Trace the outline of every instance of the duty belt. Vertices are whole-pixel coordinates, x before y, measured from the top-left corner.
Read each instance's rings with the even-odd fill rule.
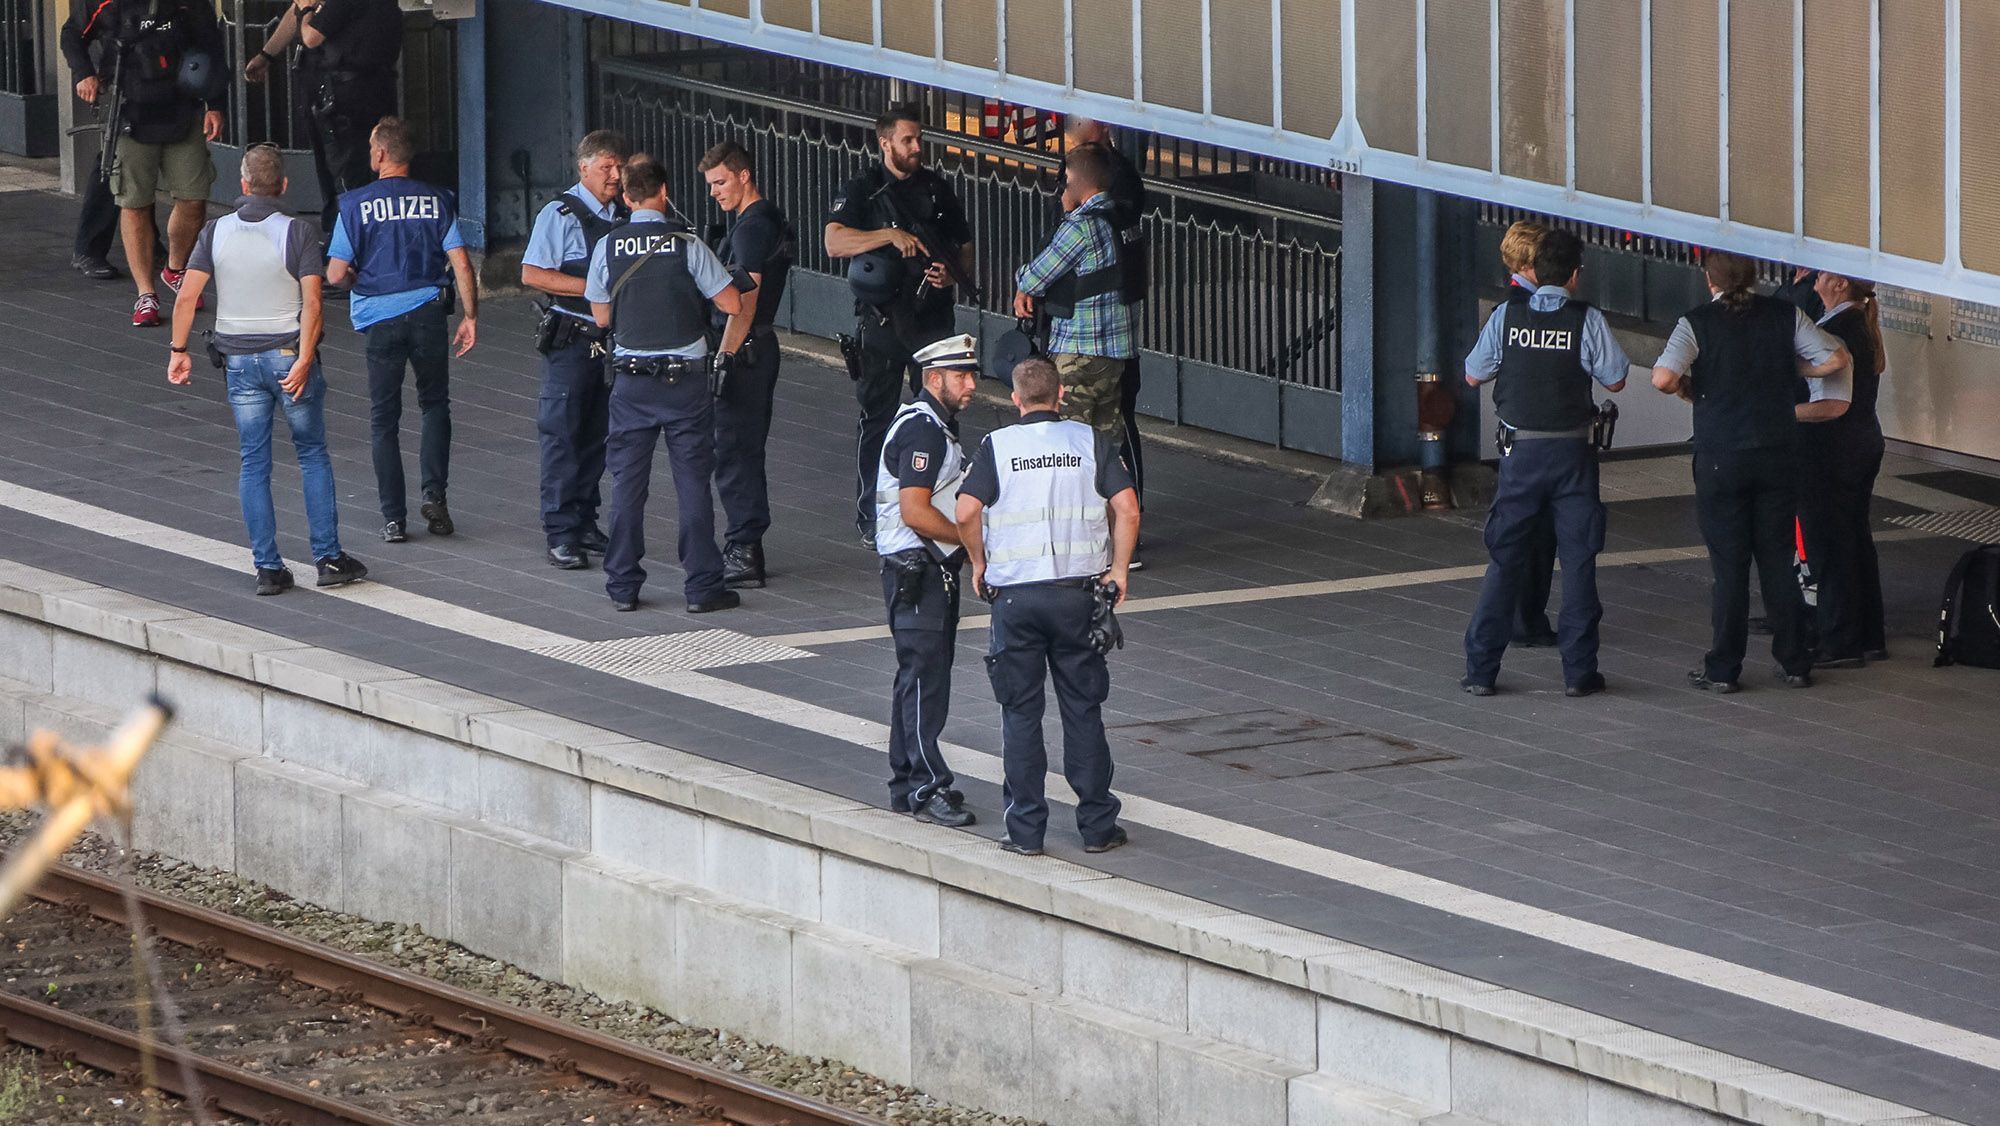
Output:
[[[707,365],[705,360],[682,357],[650,356],[616,356],[612,362],[614,371],[619,375],[638,376],[663,379],[670,384],[684,376],[704,371]]]
[[[1515,442],[1523,440],[1590,440],[1595,422],[1564,430],[1534,430],[1514,428],[1500,421],[1496,426],[1495,436],[1497,449],[1502,457],[1509,456]]]

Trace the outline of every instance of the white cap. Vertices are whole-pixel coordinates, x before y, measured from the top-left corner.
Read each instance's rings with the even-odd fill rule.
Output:
[[[938,369],[979,370],[978,340],[970,334],[958,334],[929,344],[916,352],[912,358],[923,370]]]

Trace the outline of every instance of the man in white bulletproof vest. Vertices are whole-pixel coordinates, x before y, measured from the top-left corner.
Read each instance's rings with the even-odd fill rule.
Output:
[[[993,604],[987,669],[1003,714],[1006,832],[1001,848],[1022,855],[1040,855],[1049,812],[1043,793],[1047,762],[1042,732],[1045,676],[1053,679],[1064,732],[1064,776],[1077,796],[1077,821],[1085,852],[1104,852],[1128,842],[1117,821],[1120,803],[1111,793],[1112,766],[1100,709],[1111,687],[1104,653],[1092,641],[1101,584],[1115,605],[1126,596],[1130,561],[1139,534],[1139,507],[1131,475],[1116,453],[1116,433],[1100,435],[1083,422],[1060,419],[1061,378],[1047,357],[1023,360],[1012,372],[1013,398],[1021,422],[988,435],[968,466],[957,501],[958,532],[971,561],[974,589]]]
[[[978,379],[978,344],[973,336],[960,334],[927,345],[913,354],[923,373],[922,391],[891,422],[877,466],[874,521],[876,548],[882,559],[883,590],[898,663],[892,693],[890,808],[915,815],[915,819],[957,828],[974,823],[937,742],[947,718],[960,600],[959,575],[964,557],[955,520],[957,493],[965,464],[955,417],[971,402]]]
[[[1493,696],[1502,656],[1512,635],[1537,523],[1546,511],[1553,513],[1562,577],[1562,604],[1557,626],[1566,696],[1587,697],[1606,687],[1598,666],[1600,606],[1594,562],[1604,543],[1606,514],[1599,497],[1599,467],[1591,438],[1594,384],[1616,393],[1624,387],[1630,365],[1601,312],[1573,297],[1582,261],[1582,243],[1573,233],[1556,229],[1543,236],[1534,253],[1534,274],[1541,284],[1527,300],[1509,300],[1494,311],[1466,363],[1466,380],[1475,387],[1494,382],[1494,405],[1502,430],[1498,485],[1483,534],[1491,559],[1477,607],[1465,636],[1466,672],[1460,688],[1475,696]]]

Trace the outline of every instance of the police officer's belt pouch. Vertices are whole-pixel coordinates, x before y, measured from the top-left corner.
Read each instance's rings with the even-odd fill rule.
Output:
[[[889,557],[895,568],[895,591],[893,605],[895,610],[913,610],[919,605],[928,573],[934,565],[928,550],[921,548],[912,548],[894,554]]]
[[[1117,621],[1114,610],[1118,595],[1117,586],[1109,582],[1099,582],[1092,586],[1093,603],[1089,629],[1089,644],[1094,651],[1101,655],[1107,654],[1114,649],[1123,647],[1124,640],[1121,626]]]
[[[567,348],[581,340],[595,341],[601,338],[594,325],[588,325],[577,317],[561,312],[553,304],[537,306],[541,311],[534,345],[537,351],[545,355]]]

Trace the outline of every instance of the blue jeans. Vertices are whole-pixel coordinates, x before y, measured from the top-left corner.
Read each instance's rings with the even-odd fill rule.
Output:
[[[325,386],[320,368],[315,362],[302,397],[295,401],[280,388],[280,381],[290,370],[296,356],[277,350],[227,357],[227,392],[238,430],[241,459],[239,499],[257,568],[274,570],[284,566],[276,541],[276,521],[271,491],[273,416],[281,406],[287,420],[302,475],[312,554],[315,561],[341,555],[334,482],[326,446],[323,413]]]

